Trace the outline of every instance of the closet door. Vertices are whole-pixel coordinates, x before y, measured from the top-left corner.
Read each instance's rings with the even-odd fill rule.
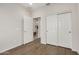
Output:
[[[24,43],[25,44],[31,42],[33,39],[33,19],[30,17],[26,17],[25,15],[24,20],[24,32],[23,30],[24,34],[24,41],[23,39]]]
[[[47,31],[47,37],[46,35],[47,39],[47,44],[56,45],[57,45],[57,15],[49,15],[51,16],[47,16],[46,21],[47,29],[46,33]]]
[[[67,13],[63,14],[59,14],[58,17],[58,36],[59,46],[70,48],[72,47],[72,36],[71,23],[71,13]]]

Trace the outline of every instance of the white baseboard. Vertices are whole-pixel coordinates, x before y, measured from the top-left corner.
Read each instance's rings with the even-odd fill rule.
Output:
[[[75,49],[72,48],[72,51],[74,51],[78,53],[79,55],[79,51]]]
[[[6,52],[8,50],[12,49],[21,45],[23,44],[18,44],[16,45],[15,45],[11,47],[0,51],[0,53]]]
[[[46,44],[46,42],[41,42],[41,44]]]

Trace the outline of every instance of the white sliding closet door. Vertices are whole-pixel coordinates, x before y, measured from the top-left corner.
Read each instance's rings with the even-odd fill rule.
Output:
[[[47,29],[46,33],[47,31],[47,44],[56,45],[57,45],[57,15],[49,15],[51,16],[47,16],[46,21]]]
[[[59,14],[58,17],[58,36],[59,46],[70,48],[72,47],[72,35],[71,31],[72,33],[71,26],[71,13],[67,13],[63,14]]]
[[[24,44],[31,42],[33,39],[33,21],[31,17],[24,17]]]

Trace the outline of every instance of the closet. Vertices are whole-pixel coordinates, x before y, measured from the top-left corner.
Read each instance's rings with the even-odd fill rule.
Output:
[[[58,14],[50,15],[46,17],[46,43],[49,44],[53,45],[58,46],[69,48],[72,48],[72,35],[71,22],[71,13],[69,12],[65,13],[62,13]]]

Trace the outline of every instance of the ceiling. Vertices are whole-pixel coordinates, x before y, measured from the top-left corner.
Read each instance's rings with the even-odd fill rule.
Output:
[[[23,6],[27,7],[31,7],[33,10],[41,7],[46,6],[47,3],[32,3],[32,5],[31,5],[28,3],[22,3]]]

